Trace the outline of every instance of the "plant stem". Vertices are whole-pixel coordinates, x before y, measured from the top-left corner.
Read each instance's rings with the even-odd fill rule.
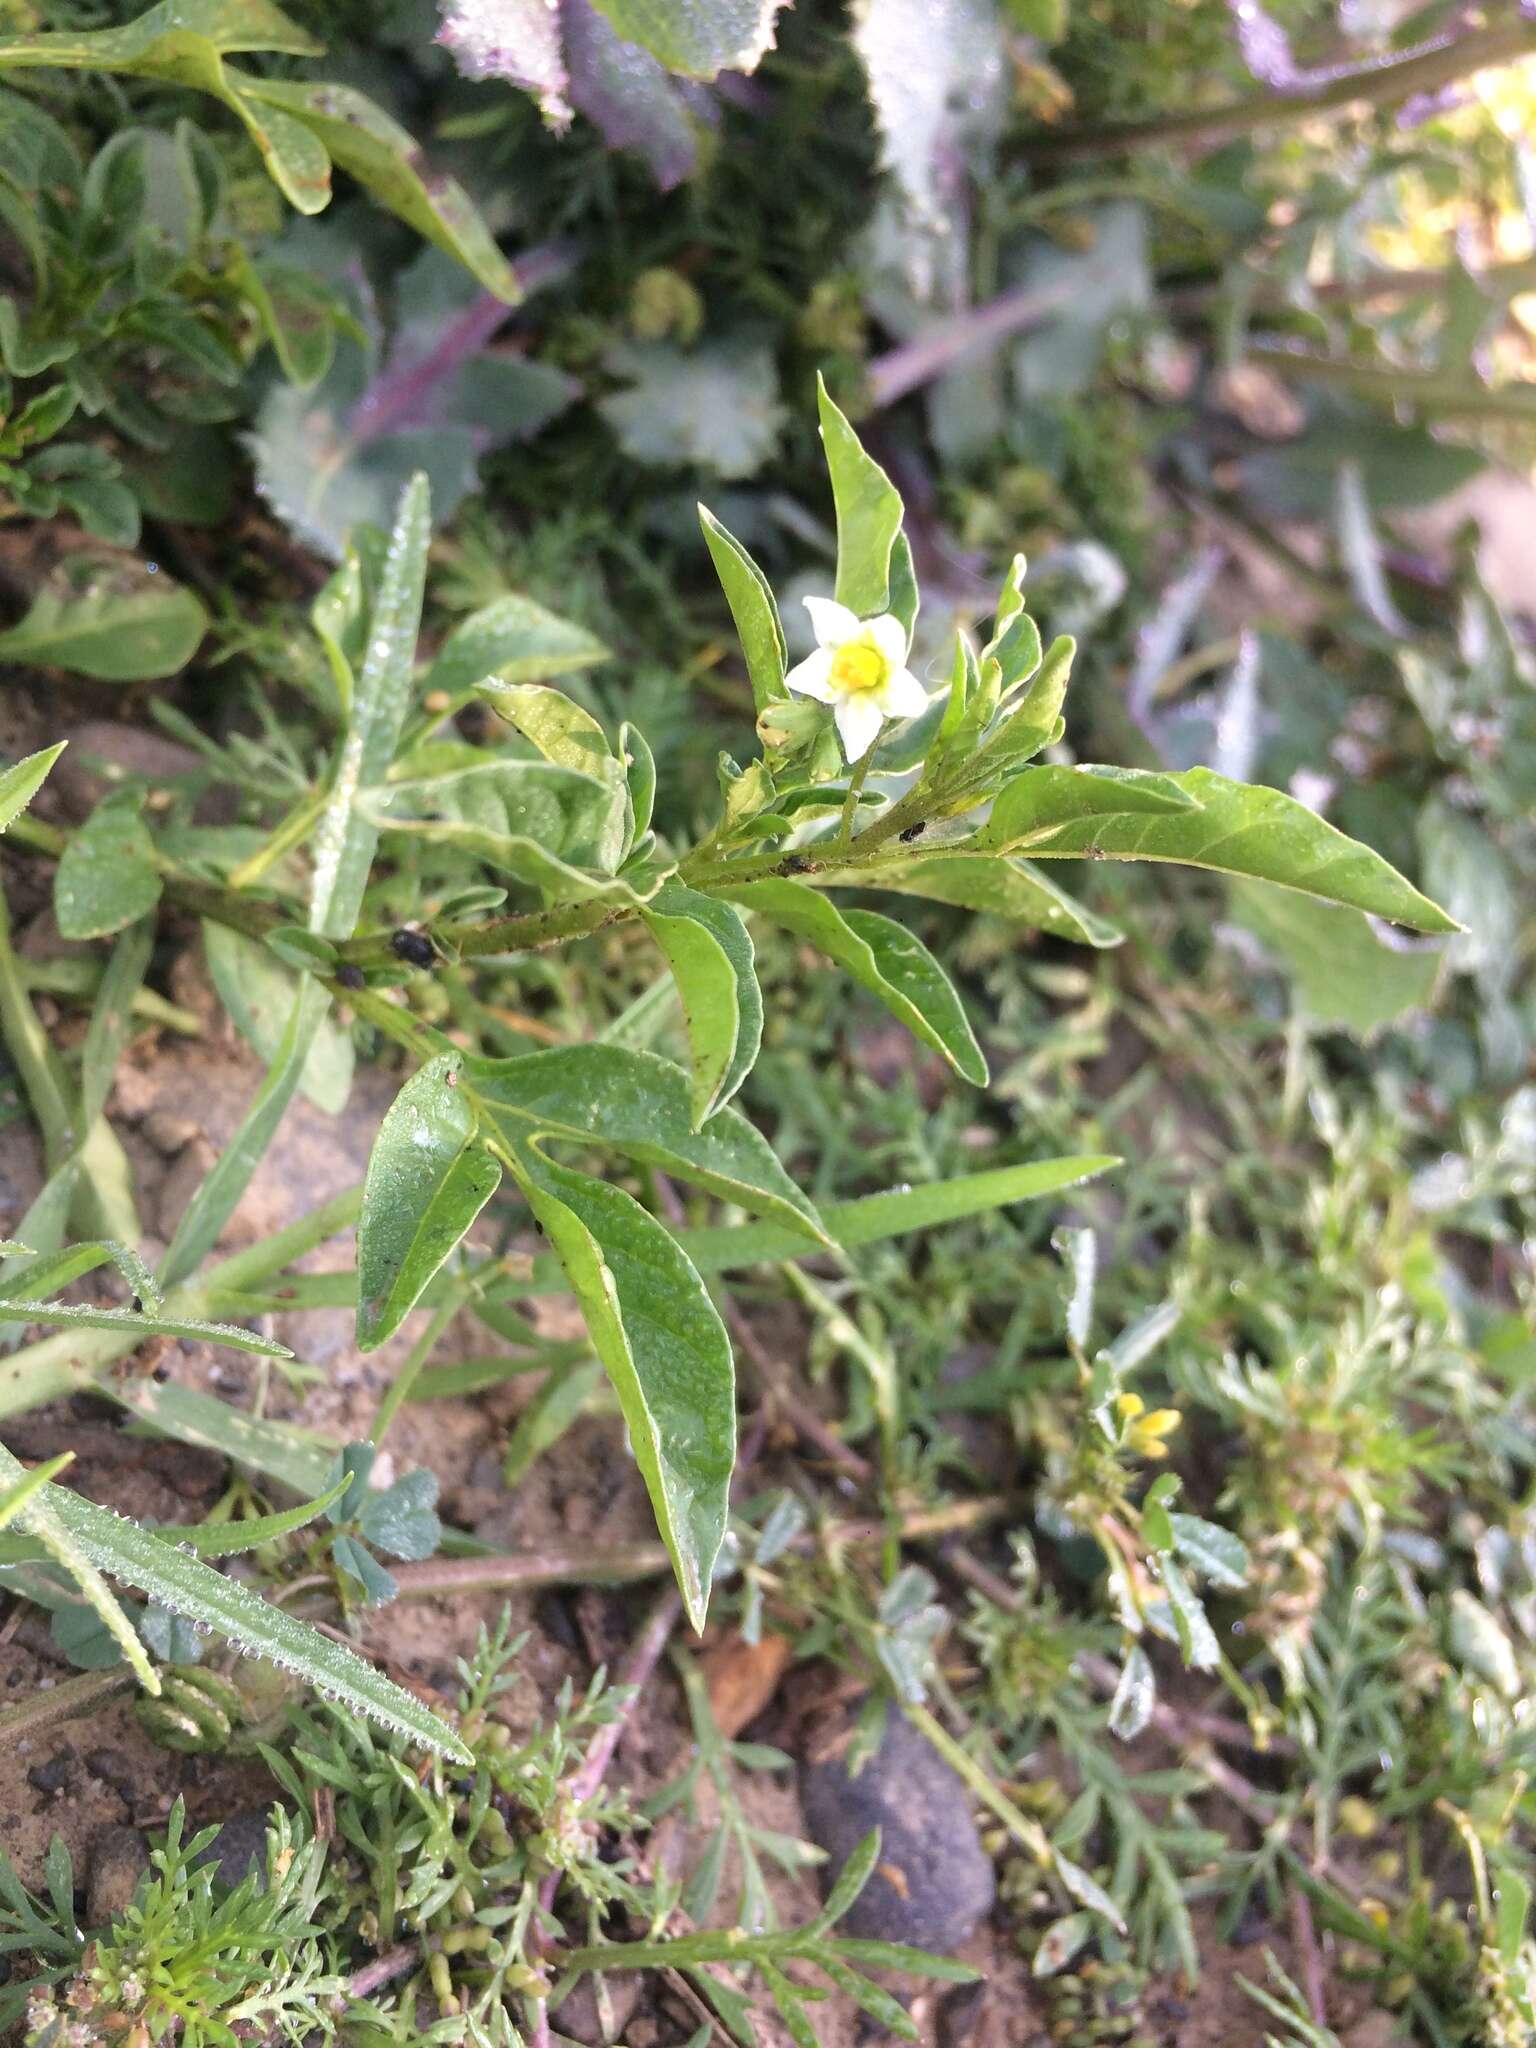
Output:
[[[623,1584],[660,1576],[671,1570],[669,1555],[661,1541],[644,1541],[613,1548],[561,1548],[479,1557],[431,1560],[390,1566],[402,1596],[428,1597],[446,1593],[515,1588],[529,1590],[555,1585],[588,1583]],[[958,1534],[1004,1520],[1024,1510],[1023,1496],[1002,1493],[910,1513],[897,1522],[894,1533],[903,1542]],[[882,1521],[852,1520],[831,1523],[819,1532],[804,1532],[790,1547],[803,1554],[819,1545],[876,1547],[894,1532]]]
[[[1032,137],[1023,152],[1031,163],[1064,163],[1086,158],[1105,159],[1133,149],[1180,143],[1213,145],[1266,128],[1295,125],[1357,106],[1382,108],[1437,91],[1481,70],[1514,62],[1536,50],[1536,22],[1511,14],[1455,37],[1291,94],[1263,93],[1225,104],[1119,123],[1072,126]]]
[[[982,305],[929,326],[912,339],[876,358],[867,369],[865,391],[872,409],[880,410],[1012,337],[1040,325],[1072,303],[1080,293],[1093,291],[1103,282],[1090,267],[1075,270],[1050,284],[1016,286]]]
[[[0,1713],[0,1745],[10,1752],[16,1741],[56,1721],[70,1719],[95,1710],[111,1696],[131,1686],[133,1676],[126,1664],[110,1669],[82,1673],[39,1690]]]
[[[1270,342],[1249,344],[1244,358],[1287,378],[1326,384],[1390,404],[1411,405],[1434,416],[1536,421],[1536,383],[1515,381],[1499,386],[1483,386],[1463,377],[1321,356],[1305,348]]]

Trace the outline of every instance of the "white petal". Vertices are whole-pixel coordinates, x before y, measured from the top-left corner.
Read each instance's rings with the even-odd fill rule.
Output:
[[[842,696],[836,704],[834,719],[850,764],[861,760],[874,744],[883,721],[881,710],[869,691]]]
[[[861,628],[857,616],[848,608],[833,600],[807,596],[804,600],[819,646],[824,649],[834,649],[859,635]]]
[[[900,620],[890,613],[867,621],[864,631],[878,649],[889,666],[894,669],[901,668],[906,661],[908,646],[906,631]]]
[[[886,717],[902,718],[919,716],[927,707],[928,696],[921,682],[906,669],[897,667],[889,676],[878,694],[880,707]]]
[[[788,689],[826,703],[834,699],[829,679],[833,661],[833,653],[825,648],[819,648],[787,673],[785,682]]]

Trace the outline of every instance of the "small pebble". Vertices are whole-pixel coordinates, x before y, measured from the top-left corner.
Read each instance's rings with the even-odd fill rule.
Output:
[[[74,1753],[67,1749],[45,1763],[34,1766],[27,1771],[28,1783],[38,1792],[45,1795],[53,1795],[63,1790],[68,1781]]]
[[[223,1823],[208,1848],[198,1860],[202,1863],[214,1863],[218,1881],[232,1888],[237,1885],[253,1870],[263,1876],[266,1868],[266,1835],[270,1808],[259,1808],[238,1813]]]
[[[896,1709],[890,1710],[879,1749],[856,1776],[850,1777],[843,1758],[803,1766],[799,1777],[802,1806],[810,1839],[829,1853],[821,1874],[829,1889],[853,1849],[877,1825],[881,1831],[880,1862],[858,1899],[838,1924],[838,1931],[858,1938],[893,1941],[948,1955],[961,1946],[993,1907],[996,1874],[981,1844],[966,1785]]]
[[[86,1916],[88,1927],[101,1929],[127,1907],[141,1876],[150,1867],[148,1846],[144,1837],[134,1828],[114,1825],[99,1829],[91,1841]]]

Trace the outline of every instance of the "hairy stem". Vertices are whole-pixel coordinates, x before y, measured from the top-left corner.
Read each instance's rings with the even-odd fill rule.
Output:
[[[1389,107],[1420,95],[1433,93],[1478,71],[1514,62],[1536,50],[1536,21],[1510,14],[1464,34],[1291,93],[1266,92],[1228,103],[1120,123],[1071,126],[1032,137],[1024,152],[1032,163],[1065,163],[1085,158],[1104,159],[1134,149],[1180,143],[1214,145],[1265,128],[1294,125],[1354,107]]]

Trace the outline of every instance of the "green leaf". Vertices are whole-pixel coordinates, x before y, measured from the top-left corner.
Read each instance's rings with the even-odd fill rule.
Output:
[[[818,1932],[827,1930],[852,1907],[878,1866],[881,1846],[881,1830],[876,1826],[863,1837],[849,1854],[827,1898],[822,1911],[809,1926]]]
[[[773,41],[774,19],[784,0],[710,0],[706,6],[695,0],[594,0],[624,42],[639,44],[671,71],[692,78],[711,81],[722,70],[752,72]]]
[[[1248,1553],[1242,1541],[1229,1530],[1194,1515],[1175,1513],[1170,1515],[1175,1550],[1180,1559],[1212,1584],[1226,1590],[1240,1590],[1247,1581],[1249,1569]]]
[[[1163,1559],[1161,1566],[1161,1575],[1174,1631],[1186,1664],[1198,1670],[1214,1670],[1221,1660],[1219,1644],[1199,1598],[1180,1568],[1171,1559]]]
[[[1120,1933],[1126,1933],[1126,1922],[1114,1899],[1090,1874],[1058,1851],[1054,1858],[1055,1872],[1070,1895],[1082,1906],[1106,1919]]]
[[[500,1183],[501,1167],[478,1139],[475,1106],[460,1085],[457,1059],[447,1055],[424,1066],[399,1093],[383,1121],[370,1157],[358,1230],[358,1281],[357,1340],[361,1349],[373,1350],[393,1333]]]
[[[161,0],[124,26],[96,31],[22,35],[0,38],[0,69],[33,67],[132,70],[174,78],[178,51],[188,38],[205,39],[220,53],[267,51],[293,56],[318,56],[321,46],[268,0]]]
[[[153,1532],[163,1539],[206,1559],[245,1553],[276,1541],[315,1520],[337,1500],[350,1482],[345,1476],[327,1490],[293,1508],[236,1520],[188,1525],[161,1525]]]
[[[1197,809],[1194,800],[1180,788],[1176,777],[1136,769],[1046,766],[1029,768],[1000,790],[986,823],[965,844],[971,850],[1042,853],[1053,851],[1059,831],[1129,815],[1187,813]]]
[[[328,803],[316,836],[309,930],[327,938],[349,938],[357,920],[377,844],[378,827],[359,805],[359,793],[382,784],[395,754],[411,696],[412,674],[423,599],[430,520],[429,492],[425,477],[419,474],[403,490],[373,609],[362,670],[357,678],[348,727],[339,750]]]
[[[631,721],[624,721],[619,728],[619,753],[624,772],[629,821],[625,859],[626,865],[635,853],[638,843],[647,840],[652,822],[657,784],[657,773],[654,755],[643,733]]]
[[[349,1532],[342,1531],[332,1539],[332,1554],[336,1563],[361,1589],[366,1605],[386,1605],[398,1597],[399,1589],[398,1581],[372,1555],[366,1546]]]
[[[473,765],[393,780],[370,809],[382,830],[411,830],[415,836],[460,847],[495,867],[517,872],[530,847],[570,864],[610,873],[622,855],[625,830],[625,803],[615,762],[602,778],[550,760],[517,758],[465,749],[478,755]],[[414,755],[405,767],[421,765]]]
[[[1035,1950],[1031,1973],[1034,1977],[1046,1977],[1059,1973],[1077,1954],[1096,1931],[1096,1920],[1090,1912],[1080,1910],[1058,1919],[1046,1928]]]
[[[1089,1155],[1050,1159],[960,1176],[919,1187],[897,1188],[828,1207],[823,1217],[824,1226],[837,1244],[849,1250],[913,1231],[940,1226],[1019,1201],[1036,1199],[1082,1183],[1121,1163],[1113,1156]],[[681,1240],[692,1262],[704,1273],[735,1270],[764,1261],[804,1256],[806,1247],[790,1232],[768,1223],[694,1228],[684,1233]]]
[[[878,998],[919,1039],[941,1054],[961,1076],[979,1087],[987,1081],[987,1066],[952,983],[927,949],[905,927],[877,913],[855,910],[842,912],[819,891],[791,878],[771,878],[732,886],[720,893],[808,940]]]
[[[1341,1028],[1365,1039],[1408,1010],[1425,1008],[1430,1003],[1445,960],[1441,949],[1396,950],[1376,936],[1363,914],[1256,883],[1234,884],[1231,899],[1236,921],[1254,934],[1287,974],[1297,1012],[1318,1028]]]
[[[0,833],[4,832],[19,814],[26,809],[67,743],[60,742],[52,747],[34,753],[17,762],[0,774]]]
[[[835,598],[863,619],[885,613],[889,605],[892,554],[904,515],[901,499],[882,468],[865,453],[848,421],[817,377],[820,426],[834,497],[838,543]]]
[[[241,104],[272,131],[276,119],[306,132],[325,152],[388,209],[428,241],[463,263],[488,290],[508,304],[516,304],[522,295],[517,279],[483,220],[457,181],[445,175],[422,176],[420,150],[412,137],[364,94],[344,84],[241,76],[238,94]]]
[[[15,1519],[42,1487],[57,1477],[73,1460],[74,1452],[65,1452],[23,1473],[20,1479],[0,1483],[0,1531]]]
[[[732,1107],[720,1108],[701,1131],[693,1130],[688,1079],[679,1068],[653,1054],[591,1042],[504,1059],[467,1058],[461,1063],[461,1085],[471,1089],[478,1105],[512,1146],[545,1148],[549,1141],[582,1149],[611,1148],[640,1163],[693,1182],[724,1199],[787,1226],[801,1242],[830,1243],[813,1206],[789,1178],[761,1134]],[[449,1055],[422,1070],[424,1075],[454,1063]]]
[[[787,649],[777,604],[768,581],[746,550],[703,505],[698,507],[705,539],[740,639],[758,711],[786,696]]]
[[[89,1545],[81,1543],[66,1514],[59,1513],[61,1504],[77,1498],[66,1489],[49,1484],[32,1496],[17,1510],[16,1519],[22,1530],[34,1537],[75,1582],[95,1616],[111,1636],[146,1690],[158,1695],[161,1685],[146,1655],[136,1630],[91,1558]],[[0,1444],[0,1484],[9,1487],[26,1483],[26,1470],[6,1448]]]
[[[1137,1643],[1129,1648],[1110,1706],[1109,1727],[1120,1740],[1131,1741],[1149,1724],[1156,1701],[1156,1683],[1154,1671],[1144,1649]]]
[[[673,882],[665,885],[642,914],[646,924],[667,957],[681,998],[693,1062],[693,1122],[696,1129],[735,1094],[757,1058],[763,1019],[751,940],[738,914],[729,905]]]
[[[290,1509],[239,1519],[188,1525],[172,1524],[153,1525],[153,1533],[202,1558],[217,1558],[250,1552],[308,1525],[335,1502],[351,1482],[344,1476],[325,1492]],[[40,1483],[56,1476],[58,1470],[70,1462],[70,1453],[30,1472],[28,1480]],[[24,1553],[8,1545],[0,1559],[7,1563],[42,1552],[40,1546],[32,1546]],[[6,1518],[0,1501],[0,1528]],[[26,1493],[36,1490],[29,1484]]]
[[[861,880],[865,887],[956,905],[1098,948],[1114,947],[1123,942],[1123,932],[1062,889],[1050,876],[1021,859],[935,854],[897,865],[883,865]],[[835,876],[829,886],[846,886]]]
[[[1510,1863],[1500,1861],[1493,1866],[1496,1939],[1501,1960],[1511,1971],[1516,1967],[1525,1935],[1531,1900],[1531,1885]]]
[[[168,1287],[189,1277],[216,1243],[271,1142],[306,1067],[312,1043],[324,1024],[330,999],[321,983],[307,976],[298,982],[287,1026],[262,1083],[234,1135],[199,1186],[182,1214],[160,1268],[161,1283]]]
[[[128,590],[117,590],[102,582],[67,593],[45,587],[20,623],[0,633],[0,659],[31,667],[54,667],[101,680],[122,682],[165,678],[185,668],[201,641],[209,620],[200,599],[162,574],[151,583]]]
[[[454,696],[494,677],[510,684],[540,683],[612,658],[609,649],[593,635],[521,595],[507,595],[471,614],[451,632],[422,680],[422,692],[440,690]]]
[[[617,1394],[634,1452],[693,1627],[703,1630],[711,1576],[726,1531],[736,1428],[734,1368],[729,1338],[703,1282],[674,1238],[624,1191],[553,1164],[529,1146],[516,1152],[524,1190],[570,1281],[600,1359]]]
[[[53,1325],[66,1328],[98,1329],[131,1334],[136,1342],[156,1334],[184,1341],[209,1343],[274,1359],[289,1359],[294,1355],[284,1346],[240,1327],[220,1322],[175,1319],[129,1309],[58,1303],[22,1302],[0,1298],[0,1323]]]
[[[1172,814],[1087,819],[1058,829],[1047,844],[1030,848],[1036,858],[1077,856],[1095,848],[1103,858],[1176,862],[1267,881],[1432,933],[1452,933],[1460,928],[1375,852],[1342,834],[1301,804],[1275,790],[1236,783],[1201,767],[1158,779],[1178,785],[1199,808]]]
[[[406,1473],[387,1488],[368,1490],[358,1518],[361,1533],[370,1545],[404,1561],[420,1561],[433,1555],[442,1542],[442,1526],[435,1509],[440,1490],[436,1476],[430,1469],[420,1468]]]
[[[590,779],[619,799],[609,817],[594,863],[603,873],[611,873],[623,856],[626,833],[622,806],[627,799],[627,785],[623,767],[615,755],[600,724],[564,693],[544,685],[497,682],[483,682],[477,692],[543,756],[546,762]]]
[[[336,295],[318,278],[294,266],[268,260],[254,261],[236,242],[228,262],[227,275],[236,283],[260,322],[287,382],[300,389],[312,389],[325,375],[333,359],[338,329]]]
[[[784,418],[773,351],[743,337],[729,337],[685,350],[666,342],[614,342],[604,356],[604,369],[628,381],[628,387],[598,401],[598,409],[628,456],[641,463],[672,469],[688,464],[728,480],[751,476],[764,466],[779,444]]]
[[[271,948],[224,924],[203,920],[205,955],[214,986],[237,1029],[265,1063],[277,1061],[299,996],[300,977],[286,969]],[[312,1022],[298,1081],[298,1088],[322,1111],[337,1116],[346,1106],[354,1073],[354,1048],[351,1034],[327,1007]]]
[[[334,1448],[292,1425],[253,1415],[211,1395],[173,1381],[161,1384],[149,1378],[115,1385],[112,1396],[157,1435],[216,1451],[243,1467],[307,1497],[327,1490],[335,1464]]]
[[[153,841],[141,817],[142,793],[130,790],[111,794],[103,799],[67,843],[56,871],[54,889],[55,912],[61,936],[71,940],[95,939],[121,931],[156,908],[162,887]]]
[[[336,1703],[426,1747],[464,1763],[472,1759],[460,1739],[438,1717],[347,1648],[327,1638],[273,1604],[135,1524],[64,1489],[49,1488],[49,1506],[91,1563],[145,1592],[176,1615],[226,1636],[244,1653],[267,1658],[317,1688]]]

